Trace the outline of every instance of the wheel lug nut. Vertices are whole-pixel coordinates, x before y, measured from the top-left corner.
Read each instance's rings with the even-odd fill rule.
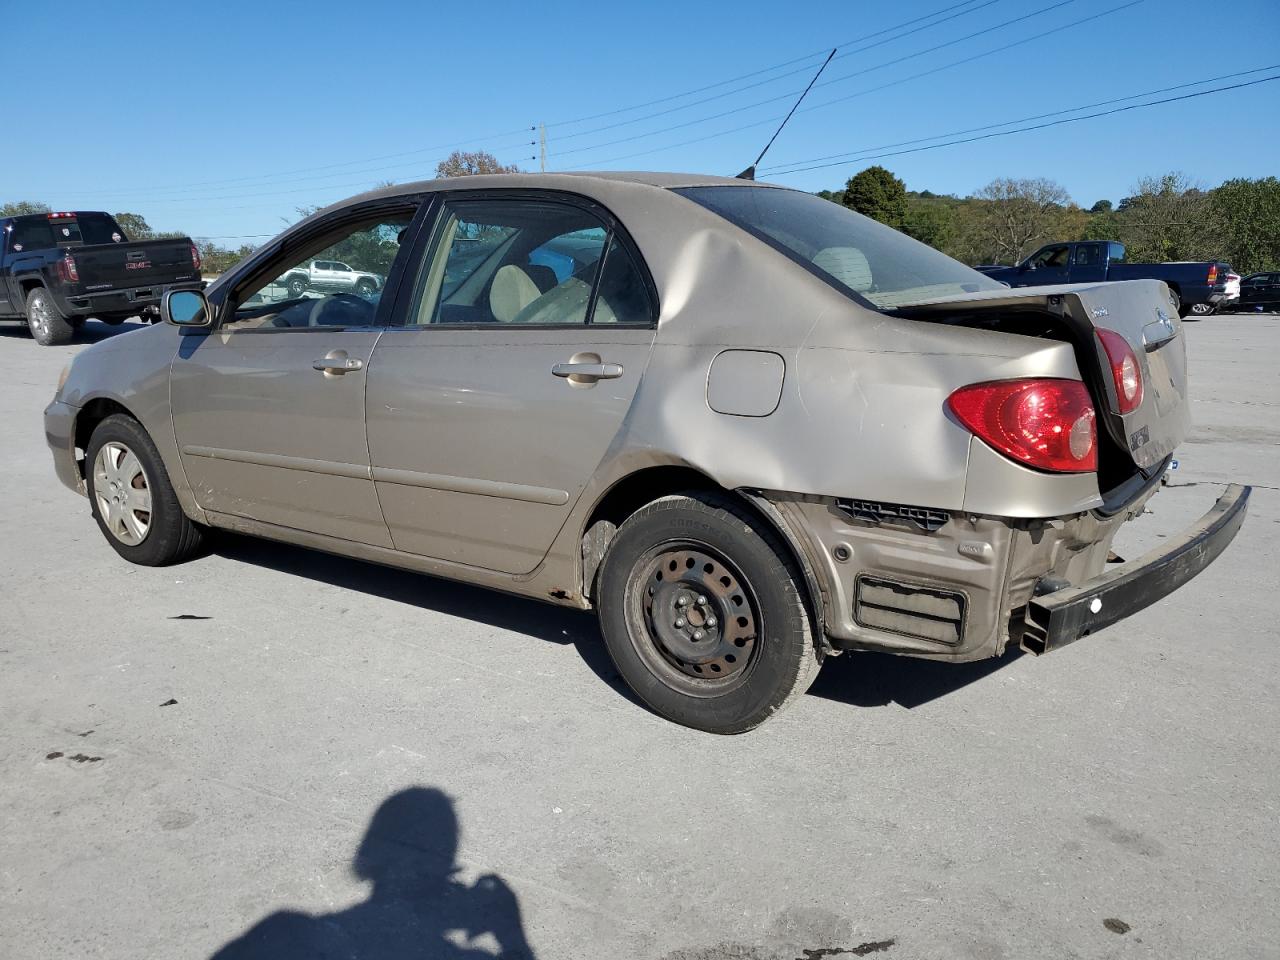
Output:
[[[696,601],[698,606],[704,606],[707,604],[707,600],[705,596],[699,596]]]
[[[684,596],[680,596],[676,601],[678,606],[683,607],[687,606],[689,602],[688,597]]]
[[[686,622],[683,617],[678,617],[674,622],[674,626],[677,628],[681,628],[685,626]]]
[[[694,630],[693,637],[694,641],[699,641],[703,639],[705,635],[703,630]]]
[[[717,625],[717,621],[715,617],[708,617],[706,621],[706,627],[713,628]]]

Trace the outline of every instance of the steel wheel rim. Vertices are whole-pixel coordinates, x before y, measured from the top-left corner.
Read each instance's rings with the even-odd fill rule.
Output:
[[[647,665],[670,685],[690,695],[706,697],[721,695],[745,682],[759,660],[763,622],[754,588],[735,566],[709,545],[692,541],[672,541],[648,550],[636,566],[640,573],[629,585],[628,609],[633,645]]]
[[[137,456],[123,442],[111,441],[102,446],[96,454],[93,467],[93,495],[103,524],[115,539],[128,546],[138,546],[148,535],[151,525],[151,489],[148,477]]]

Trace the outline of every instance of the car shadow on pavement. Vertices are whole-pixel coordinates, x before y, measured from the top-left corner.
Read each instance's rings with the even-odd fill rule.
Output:
[[[432,576],[328,554],[301,547],[218,531],[212,548],[223,557],[452,616],[473,621],[556,644],[573,646],[586,665],[601,679],[627,700],[640,704],[614,668],[603,643],[594,613],[571,609]]]
[[[91,320],[86,322],[82,328],[78,330],[70,343],[65,345],[71,347],[90,345],[106,339],[147,328],[150,324],[139,321],[128,321],[114,326]],[[25,324],[6,324],[0,324],[0,338],[18,340],[23,339],[30,340],[31,336]]]
[[[949,663],[870,652],[849,652],[827,659],[809,694],[823,698],[862,707],[886,706],[892,703],[910,709],[940,698],[987,677],[1008,665],[1022,655],[1020,650],[1012,649],[1001,657],[966,663]]]
[[[618,674],[606,652],[594,613],[574,610],[409,571],[380,566],[298,547],[219,531],[213,549],[224,557],[500,628],[553,643],[573,646],[586,665],[618,694],[643,707]],[[987,677],[1021,655],[1015,649],[1001,658],[958,664],[945,663],[874,653],[852,652],[827,659],[809,693],[815,696],[860,707],[879,707],[895,703],[908,709],[927,703]]]
[[[526,937],[516,894],[500,877],[488,873],[469,885],[458,878],[459,826],[452,799],[440,790],[417,786],[396,793],[379,805],[351,863],[354,874],[372,885],[367,899],[343,910],[315,915],[293,910],[276,911],[218,950],[211,960],[309,960],[326,957],[357,957],[384,960],[475,958],[495,956],[487,947],[496,944],[500,956],[514,960],[534,960]]]

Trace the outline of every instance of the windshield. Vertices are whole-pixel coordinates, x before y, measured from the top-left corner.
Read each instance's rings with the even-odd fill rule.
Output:
[[[758,186],[716,186],[677,189],[680,193],[749,232],[842,290],[883,309],[917,301],[1001,288],[1005,286],[912,238],[830,201],[798,191]]]

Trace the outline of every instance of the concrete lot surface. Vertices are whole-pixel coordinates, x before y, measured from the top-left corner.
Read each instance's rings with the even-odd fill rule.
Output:
[[[463,957],[505,951],[544,958],[1009,958],[1259,958],[1280,956],[1280,629],[1280,317],[1235,316],[1187,324],[1196,423],[1172,482],[1116,545],[1128,557],[1194,521],[1232,479],[1256,485],[1249,516],[1235,544],[1199,578],[1140,616],[1054,654],[958,667],[866,654],[833,659],[799,705],[748,736],[719,739],[662,722],[631,701],[613,674],[590,616],[287,547],[228,537],[208,557],[170,569],[134,568],[118,558],[91,523],[87,503],[55,483],[40,421],[62,365],[82,346],[39,348],[17,329],[0,329],[0,442],[6,493],[0,509],[0,957],[50,957]],[[134,324],[111,330],[91,322],[88,337],[129,336]]]

